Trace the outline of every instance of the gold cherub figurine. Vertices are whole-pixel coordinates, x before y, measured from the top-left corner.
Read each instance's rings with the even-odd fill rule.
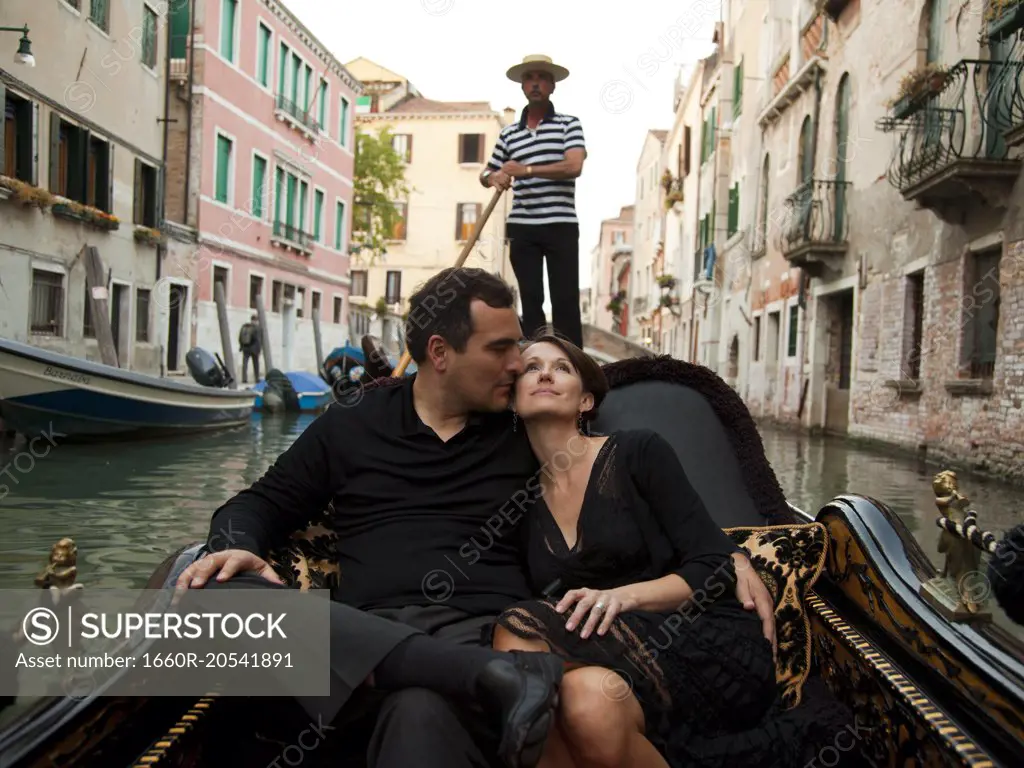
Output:
[[[77,574],[77,546],[73,539],[65,537],[56,542],[51,548],[47,565],[34,580],[35,585],[46,592],[39,604],[55,607],[72,594],[84,589],[84,585],[76,582]],[[23,628],[19,627],[14,634],[13,638],[16,644],[20,644],[25,640]]]
[[[964,577],[970,574],[979,572],[981,561],[981,551],[968,540],[943,528],[939,538],[938,552],[945,555],[945,562],[940,576],[950,579],[959,598],[957,610],[965,610],[971,613],[978,613],[982,606],[975,602],[963,582]],[[959,492],[956,474],[951,469],[936,474],[932,483],[939,515],[963,526],[970,507],[969,499]]]
[[[77,573],[77,546],[73,539],[65,537],[61,539],[52,546],[47,566],[35,579],[35,585],[42,589],[49,589],[55,602],[72,590],[85,588],[81,583],[76,583]]]

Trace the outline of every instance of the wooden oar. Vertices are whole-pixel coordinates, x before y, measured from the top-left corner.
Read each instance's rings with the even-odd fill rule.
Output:
[[[475,225],[474,231],[462,250],[454,265],[456,269],[462,266],[476,243],[486,223],[502,194],[504,190],[495,188],[492,198]],[[392,377],[402,377],[411,360],[411,356],[407,347],[398,365],[392,373]]]

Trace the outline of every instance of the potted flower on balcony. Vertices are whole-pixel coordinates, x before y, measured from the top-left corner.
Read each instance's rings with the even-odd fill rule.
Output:
[[[151,228],[143,226],[137,226],[134,231],[133,236],[136,242],[153,246],[166,244],[166,235],[158,229]]]
[[[377,314],[382,317],[388,314],[389,305],[385,297],[381,296],[383,297],[379,297],[376,303],[375,308]]]
[[[606,306],[606,310],[612,313],[613,316],[617,316],[621,315],[622,305],[625,298],[625,291],[620,291],[614,295]]]
[[[998,41],[1006,39],[1024,27],[1024,0],[988,0],[984,16],[988,24],[988,35],[990,39]]]
[[[671,172],[666,169],[663,173],[661,179],[661,185],[664,189],[666,193],[670,192],[673,182],[673,177]]]
[[[34,206],[42,210],[52,205],[55,198],[49,191],[8,176],[0,175],[0,199],[11,199],[27,207]]]
[[[663,274],[656,278],[659,287],[664,290],[672,290],[676,285],[676,278],[669,274]]]
[[[119,229],[120,221],[116,216],[96,208],[91,207],[87,207],[87,221],[95,228],[108,231],[114,231]]]
[[[933,62],[917,68],[906,74],[901,80],[897,97],[889,102],[889,106],[893,109],[893,116],[898,119],[906,117],[919,109],[926,100],[942,91],[947,81],[949,74],[947,68],[939,64]]]

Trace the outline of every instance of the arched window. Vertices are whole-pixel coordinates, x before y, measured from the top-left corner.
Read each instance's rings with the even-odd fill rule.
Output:
[[[759,250],[766,247],[767,237],[767,222],[769,203],[770,155],[766,154],[764,158],[761,177],[759,209],[758,240],[755,244],[755,249]]]
[[[802,123],[800,132],[799,157],[800,181],[801,185],[809,183],[813,178],[813,127],[811,117],[807,116]]]
[[[940,63],[945,22],[948,12],[947,0],[930,0],[923,11],[926,15],[927,22],[926,33],[927,37],[926,50],[926,63]]]
[[[835,131],[836,148],[834,180],[835,184],[834,199],[834,239],[838,242],[845,240],[847,185],[846,181],[847,171],[847,163],[850,158],[849,130],[851,103],[851,87],[848,73],[844,73],[840,80],[836,98]]]

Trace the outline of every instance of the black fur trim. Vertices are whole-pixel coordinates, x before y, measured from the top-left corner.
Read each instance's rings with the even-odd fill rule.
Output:
[[[745,468],[744,477],[747,490],[761,514],[768,519],[768,524],[784,524],[796,522],[794,516],[787,504],[785,495],[765,454],[762,440],[750,412],[738,394],[720,377],[707,367],[679,360],[666,354],[654,357],[630,358],[602,366],[611,389],[627,386],[634,383],[653,380],[678,384],[695,390],[708,401],[725,429],[738,462]]]
[[[998,544],[989,561],[987,575],[997,602],[1011,620],[1018,624],[1024,624],[1024,523],[1008,531]]]

